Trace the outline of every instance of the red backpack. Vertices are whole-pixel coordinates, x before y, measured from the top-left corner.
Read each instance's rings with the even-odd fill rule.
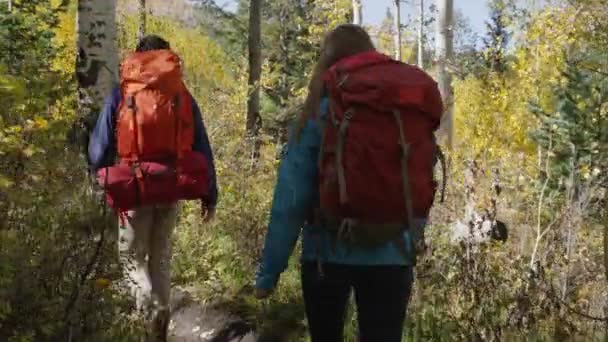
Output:
[[[182,81],[182,67],[179,57],[169,50],[157,50],[131,53],[121,64],[121,80],[120,84],[121,98],[116,117],[116,134],[119,162],[114,166],[102,169],[98,173],[98,181],[104,186],[108,204],[120,212],[148,205],[172,203],[184,199],[204,199],[208,194],[209,178],[208,161],[203,154],[192,150],[194,138],[194,123],[191,96]]]
[[[320,216],[324,226],[342,233],[347,229],[357,232],[361,243],[372,244],[397,238],[415,217],[426,218],[433,203],[437,185],[433,173],[438,151],[434,135],[439,125],[443,110],[441,98],[436,82],[421,69],[397,61],[377,52],[365,52],[339,61],[324,74],[324,81],[329,94],[329,108],[328,119],[324,124],[319,162]]]

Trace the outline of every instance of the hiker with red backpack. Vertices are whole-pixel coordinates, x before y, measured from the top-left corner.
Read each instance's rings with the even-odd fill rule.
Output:
[[[89,162],[106,194],[107,203],[119,214],[119,251],[121,263],[128,278],[127,284],[135,297],[137,306],[147,317],[150,326],[147,332],[149,341],[166,341],[169,318],[171,239],[178,212],[178,200],[201,200],[203,220],[208,221],[214,217],[218,194],[212,152],[199,107],[185,86],[182,79],[182,64],[179,57],[171,51],[169,43],[157,36],[152,35],[142,38],[135,51],[127,56],[121,64],[120,84],[106,100],[89,143]]]
[[[442,102],[436,82],[420,69],[394,60],[376,51],[368,34],[359,26],[349,24],[338,27],[329,33],[323,43],[321,57],[313,74],[303,113],[293,129],[279,170],[264,249],[256,281],[256,298],[267,298],[277,286],[280,275],[286,268],[298,237],[302,234],[301,279],[311,342],[342,342],[346,307],[352,291],[356,302],[360,342],[401,342],[407,306],[414,278],[413,271],[417,254],[423,246],[423,233],[436,190],[433,172],[438,151],[434,136],[442,113]]]

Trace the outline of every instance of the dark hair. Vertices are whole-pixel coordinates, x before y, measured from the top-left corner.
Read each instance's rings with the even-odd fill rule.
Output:
[[[368,33],[361,26],[353,24],[342,24],[335,28],[326,35],[322,44],[322,52],[321,59],[326,59],[322,62],[325,68],[328,68],[341,59],[347,57],[355,55],[364,52],[376,50]]]
[[[147,35],[142,38],[138,43],[136,49],[137,52],[142,52],[146,51],[159,50],[170,49],[170,45],[167,41],[160,37],[156,35]]]

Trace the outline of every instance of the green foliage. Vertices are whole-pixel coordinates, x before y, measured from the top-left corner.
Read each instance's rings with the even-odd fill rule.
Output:
[[[75,115],[74,107],[75,87],[72,76],[73,64],[67,69],[61,68],[70,53],[60,50],[73,39],[62,35],[66,15],[64,6],[56,1],[13,1],[13,12],[9,13],[3,8],[0,17],[3,50],[9,52],[0,56],[0,90],[3,110],[0,116],[0,254],[0,341],[50,341],[63,340],[69,334],[78,340],[87,339],[82,335],[98,340],[117,340],[125,332],[136,328],[137,324],[120,323],[117,318],[129,311],[128,304],[113,287],[98,286],[96,279],[120,280],[111,236],[100,205],[90,196],[88,182],[77,153],[66,148],[65,136]]]
[[[486,23],[487,36],[484,40],[484,57],[487,67],[492,70],[497,72],[501,72],[505,71],[507,65],[505,59],[506,49],[511,35],[508,31],[508,26],[513,17],[511,13],[515,5],[513,1],[498,0],[494,0],[489,3],[490,11],[490,21]]]
[[[337,25],[349,21],[351,4],[348,0],[332,1],[313,1],[274,0],[265,2],[262,11],[262,51],[264,58],[261,86],[263,91],[261,113],[264,132],[282,138],[288,121],[284,116],[286,111],[291,112],[291,108],[301,102],[308,82],[308,77],[319,53],[321,39],[326,32]],[[221,42],[228,40],[232,42],[224,46],[226,53],[234,57],[235,63],[246,64],[246,33],[241,32],[236,25],[233,29],[226,31],[224,35],[214,39]],[[248,23],[248,1],[238,1],[236,16],[225,18],[223,22],[227,25],[234,22]]]
[[[6,6],[0,6],[0,11],[2,18],[0,25],[0,47],[4,52],[0,58],[3,63],[9,65],[12,73],[27,73],[44,67],[48,65],[49,60],[40,57],[52,56],[55,52],[52,46],[53,31],[48,30],[58,24],[58,7],[49,0],[34,0],[32,1],[13,1],[13,11],[9,13]]]
[[[545,112],[536,104],[533,109],[540,119],[541,124],[535,135],[540,147],[547,152],[551,162],[551,168],[550,173],[558,190],[565,191],[567,186],[573,186],[565,182],[574,182],[593,186],[599,184],[606,184],[606,176],[601,170],[608,160],[608,82],[602,74],[582,70],[569,62],[564,73],[564,82],[553,90],[557,99],[556,111],[552,113]]]
[[[452,179],[459,179],[466,170],[466,161],[475,160],[486,170],[497,167],[501,174],[502,193],[498,202],[498,216],[509,225],[511,240],[501,247],[482,248],[466,254],[437,239],[429,270],[432,274],[443,267],[443,284],[439,278],[422,279],[420,303],[414,305],[411,329],[420,336],[442,340],[455,335],[462,339],[504,340],[511,339],[557,340],[576,336],[592,340],[598,338],[596,320],[602,320],[602,305],[590,305],[594,297],[604,295],[604,278],[591,271],[602,267],[600,250],[601,240],[598,224],[604,220],[605,180],[599,165],[605,165],[606,125],[605,54],[600,53],[604,36],[597,31],[606,16],[591,3],[548,8],[526,20],[526,26],[510,55],[506,49],[501,57],[505,67],[497,71],[490,62],[484,72],[455,81],[456,136],[459,144],[453,156]],[[480,212],[490,209],[488,176],[486,171],[477,175],[473,207]],[[462,188],[452,183],[452,199],[446,208],[440,208],[440,217],[460,217],[460,204]],[[458,280],[451,288],[441,286],[450,282],[452,271]],[[594,314],[584,316],[585,309]],[[473,284],[466,277],[474,277]]]

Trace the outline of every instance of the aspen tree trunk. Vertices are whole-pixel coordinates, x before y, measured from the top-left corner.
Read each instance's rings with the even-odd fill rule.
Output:
[[[88,163],[88,152],[89,134],[93,129],[97,119],[97,114],[103,105],[105,97],[110,95],[114,86],[118,85],[118,54],[116,46],[116,0],[78,0],[76,24],[77,45],[76,74],[78,89],[78,108],[79,118],[72,128],[74,137],[81,145],[82,151]],[[81,285],[76,285],[73,290],[63,318],[68,336],[75,319],[74,311],[79,302],[81,289]],[[103,198],[103,191],[96,187],[90,182],[86,190],[89,196],[93,196],[99,199]],[[93,265],[98,261],[99,254],[98,249],[90,256],[82,256],[90,259],[88,264]],[[103,246],[106,236],[104,229],[97,237],[97,247]],[[117,220],[110,220],[109,229],[116,229]],[[105,220],[111,219],[112,213],[107,211]],[[85,278],[89,275],[84,273]]]
[[[118,55],[115,43],[116,39],[116,0],[78,0],[78,8],[76,24],[78,54],[76,62],[76,73],[78,85],[79,107],[80,114],[86,118],[97,112],[103,104],[104,97],[110,94],[112,89],[118,83]]]
[[[448,148],[451,149],[453,145],[453,92],[451,84],[452,79],[447,69],[447,63],[452,59],[453,53],[453,0],[439,0],[438,3],[437,38],[436,55],[438,71],[437,76],[439,86],[443,99],[446,108],[444,114],[439,131],[439,135],[445,137],[447,141]]]
[[[259,141],[258,137],[260,126],[260,90],[259,83],[261,75],[262,67],[261,40],[261,0],[250,0],[248,49],[249,53],[249,77],[248,81],[249,91],[247,106],[246,135],[251,139],[253,151],[252,157],[255,161],[259,153]]]
[[[352,0],[353,12],[353,24],[358,25],[362,25],[363,20],[362,15],[362,7],[361,0]]]
[[[424,0],[419,0],[419,17],[418,40],[418,67],[422,69],[424,68]]]
[[[395,32],[394,33],[395,55],[395,59],[401,61],[402,57],[401,50],[401,31],[400,8],[400,0],[393,0],[394,8],[394,28]]]
[[[145,35],[146,31],[146,16],[147,12],[146,5],[146,0],[139,0],[139,9],[138,7],[139,23],[138,34],[137,38],[139,42]]]

